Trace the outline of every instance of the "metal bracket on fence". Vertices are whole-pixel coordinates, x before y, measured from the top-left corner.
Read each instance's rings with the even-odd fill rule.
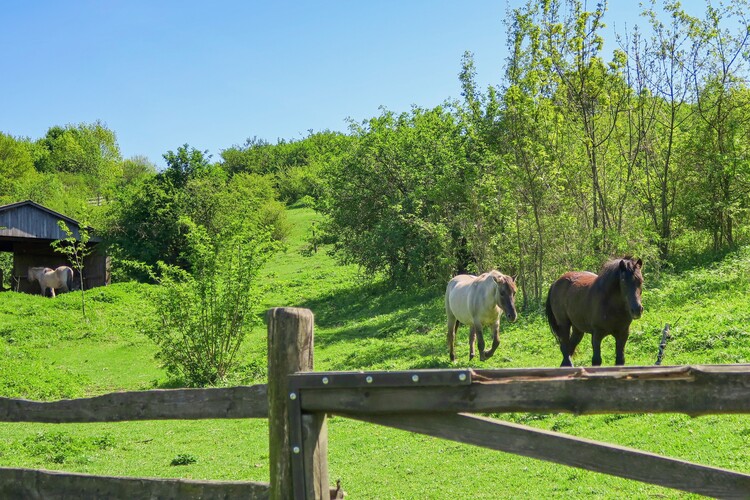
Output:
[[[288,409],[290,447],[292,452],[292,478],[295,492],[305,492],[305,479],[303,445],[302,414],[300,403],[300,396],[298,388],[293,388],[290,382]]]
[[[333,388],[402,387],[411,385],[426,387],[471,385],[471,369],[419,369],[421,370],[391,371],[343,372],[314,372],[296,373],[289,376],[289,386],[291,391],[312,388],[318,389]]]

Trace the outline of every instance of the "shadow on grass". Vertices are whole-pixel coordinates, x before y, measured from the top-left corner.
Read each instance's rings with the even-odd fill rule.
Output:
[[[681,273],[693,270],[710,267],[712,265],[720,262],[732,254],[739,254],[742,248],[727,248],[715,250],[709,248],[683,252],[681,255],[675,255],[672,259],[670,272],[675,273]]]
[[[442,294],[435,289],[426,289],[416,288],[407,290],[397,289],[385,282],[376,282],[372,283],[362,282],[303,302],[299,306],[312,310],[315,315],[316,323],[325,328],[333,328],[343,326],[350,322],[392,313],[399,311],[406,314],[413,309],[424,305]]]
[[[316,335],[316,346],[336,352],[333,369],[358,369],[395,364],[403,368],[430,368],[450,366],[444,346],[444,334],[435,334],[435,330],[443,331],[444,313],[440,299],[442,291],[426,288],[397,289],[384,282],[367,283],[362,282],[304,302],[299,306],[312,310],[315,315],[316,326],[320,329]]]

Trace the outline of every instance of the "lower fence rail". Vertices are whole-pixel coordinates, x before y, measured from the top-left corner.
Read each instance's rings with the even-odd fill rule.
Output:
[[[446,415],[347,415],[343,416],[394,428],[543,460],[689,492],[720,498],[746,498],[750,493],[750,475],[728,470],[692,463],[630,448],[552,432],[521,425],[466,414]]]
[[[99,476],[55,471],[19,468],[0,468],[0,498],[49,499],[76,498],[199,498],[205,500],[239,498],[255,500],[270,498],[270,488],[268,483],[262,483],[238,481],[208,481],[177,479],[166,479]]]

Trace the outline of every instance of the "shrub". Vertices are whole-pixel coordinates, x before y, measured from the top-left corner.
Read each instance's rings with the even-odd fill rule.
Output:
[[[182,223],[187,229],[189,248],[185,256],[191,264],[190,272],[160,262],[161,275],[157,280],[161,285],[154,290],[154,303],[158,311],[156,320],[147,325],[146,333],[158,346],[157,356],[170,375],[181,378],[189,385],[199,386],[216,383],[226,377],[238,364],[236,355],[254,318],[251,313],[260,296],[253,282],[261,266],[274,250],[269,234],[211,239],[204,228],[184,219]]]

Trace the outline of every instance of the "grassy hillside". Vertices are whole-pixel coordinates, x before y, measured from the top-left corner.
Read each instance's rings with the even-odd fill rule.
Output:
[[[310,307],[316,318],[316,368],[322,370],[387,369],[448,367],[441,289],[397,290],[361,275],[354,266],[337,266],[323,248],[312,254],[305,240],[316,215],[306,208],[288,212],[294,229],[286,252],[275,257],[264,269],[264,297],[243,350],[243,372],[229,383],[264,382],[266,350],[264,311],[273,306]],[[88,293],[89,320],[80,318],[80,296],[68,293],[54,300],[14,293],[0,294],[0,396],[51,399],[99,394],[106,392],[170,386],[169,380],[153,359],[154,347],[138,330],[138,318],[151,313],[147,285],[117,284]],[[678,492],[592,473],[332,417],[329,429],[329,456],[332,481],[340,477],[351,498],[515,498],[589,496],[605,498],[685,497]],[[269,480],[266,421],[249,421],[147,422],[73,425],[0,424],[0,466],[26,466],[104,474],[215,479]],[[745,249],[709,266],[655,279],[645,269],[644,318],[634,323],[626,352],[627,364],[653,365],[664,322],[675,324],[663,364],[750,363],[750,250]],[[623,415],[591,416],[510,414],[499,418],[750,473],[750,423],[746,416],[712,416],[693,419],[679,415]],[[557,366],[561,360],[554,340],[541,314],[525,311],[514,325],[502,324],[501,347],[488,362],[468,362],[468,330],[459,329],[456,366],[498,367]],[[574,363],[590,364],[591,348],[585,337]],[[614,341],[610,338],[603,343],[604,365],[614,362]],[[170,465],[179,454],[196,459],[191,465]]]

